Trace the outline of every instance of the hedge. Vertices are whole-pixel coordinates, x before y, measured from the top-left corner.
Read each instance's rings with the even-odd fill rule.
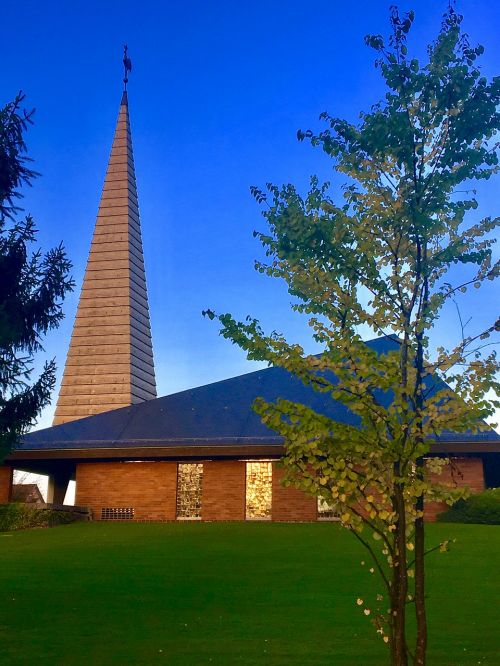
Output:
[[[75,515],[69,512],[47,509],[36,508],[22,503],[9,503],[0,505],[0,531],[7,531],[24,529],[36,527],[50,527],[72,522],[76,519]]]
[[[437,516],[437,521],[447,522],[466,523],[487,524],[496,525],[500,524],[500,488],[494,488],[478,494],[474,494],[464,500],[460,500],[449,509]]]

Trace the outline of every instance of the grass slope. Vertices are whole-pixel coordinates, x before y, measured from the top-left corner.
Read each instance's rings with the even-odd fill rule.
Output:
[[[360,666],[385,665],[385,647],[354,600],[359,596],[368,600],[376,594],[376,580],[359,561],[368,559],[351,535],[332,524],[136,524],[92,523],[13,533],[0,537],[0,661],[3,666],[33,664],[40,666],[159,664],[191,666],[257,664]],[[430,525],[428,538],[431,544],[450,536],[458,538],[451,553],[431,555],[429,561],[430,666],[499,664],[498,624],[500,528],[494,526]]]

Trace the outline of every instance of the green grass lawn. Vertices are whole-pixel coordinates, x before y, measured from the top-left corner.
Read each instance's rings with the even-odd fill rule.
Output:
[[[331,524],[139,524],[89,523],[0,535],[0,664],[61,666],[115,664],[221,665],[258,664],[358,666],[385,664],[385,647],[355,602],[358,596],[368,599],[376,594],[376,580],[359,562],[367,557],[350,534]],[[493,526],[453,525],[430,525],[427,533],[430,544],[450,536],[458,538],[451,553],[430,555],[428,573],[430,640],[429,665],[500,664],[499,570],[500,528]]]

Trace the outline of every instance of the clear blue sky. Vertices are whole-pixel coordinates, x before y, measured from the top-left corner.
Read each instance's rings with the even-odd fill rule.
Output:
[[[36,107],[36,123],[28,135],[29,152],[42,176],[26,194],[23,207],[37,219],[43,249],[63,241],[74,264],[74,279],[81,284],[122,90],[122,44],[127,41],[134,68],[128,85],[159,394],[162,395],[255,369],[240,351],[218,336],[217,325],[202,318],[201,310],[208,307],[243,317],[250,313],[260,318],[266,328],[281,330],[313,352],[306,324],[291,313],[285,286],[254,272],[253,262],[261,250],[251,231],[264,228],[264,221],[248,190],[251,184],[291,182],[306,187],[310,173],[329,179],[332,165],[319,151],[296,141],[296,129],[319,128],[318,115],[322,110],[353,120],[384,94],[379,74],[373,67],[374,53],[362,44],[365,33],[387,33],[389,0],[360,0],[356,2],[255,0],[251,2],[201,1],[188,2],[75,0],[64,2],[26,0],[2,6],[2,67],[0,73],[1,105],[22,89],[27,93],[27,105]],[[485,45],[482,67],[488,76],[498,73],[500,5],[492,0],[463,0],[457,4],[472,42]],[[426,44],[437,34],[446,0],[417,0],[400,4],[401,10],[415,9],[416,17],[409,48],[424,57]],[[61,375],[80,289],[65,302],[66,322],[46,340],[46,357],[56,356]],[[499,295],[491,288],[464,299],[463,314],[477,329],[491,317]],[[500,189],[498,180],[480,186],[481,212],[495,214]],[[456,312],[449,311],[436,332],[436,341],[452,342],[457,328]],[[51,424],[52,407],[44,413],[40,425]]]

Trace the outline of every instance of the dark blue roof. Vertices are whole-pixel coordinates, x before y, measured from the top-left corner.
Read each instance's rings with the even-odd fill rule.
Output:
[[[207,385],[30,433],[25,436],[20,446],[21,450],[131,447],[148,446],[227,444],[244,442],[248,444],[281,443],[281,438],[263,424],[252,408],[255,398],[259,396],[270,402],[282,398],[305,404],[339,422],[356,425],[358,418],[342,404],[333,400],[327,395],[315,391],[281,368],[271,367]],[[500,436],[491,429],[479,434],[442,434],[440,441],[500,442]],[[386,337],[366,342],[380,354],[398,347],[397,339]]]

